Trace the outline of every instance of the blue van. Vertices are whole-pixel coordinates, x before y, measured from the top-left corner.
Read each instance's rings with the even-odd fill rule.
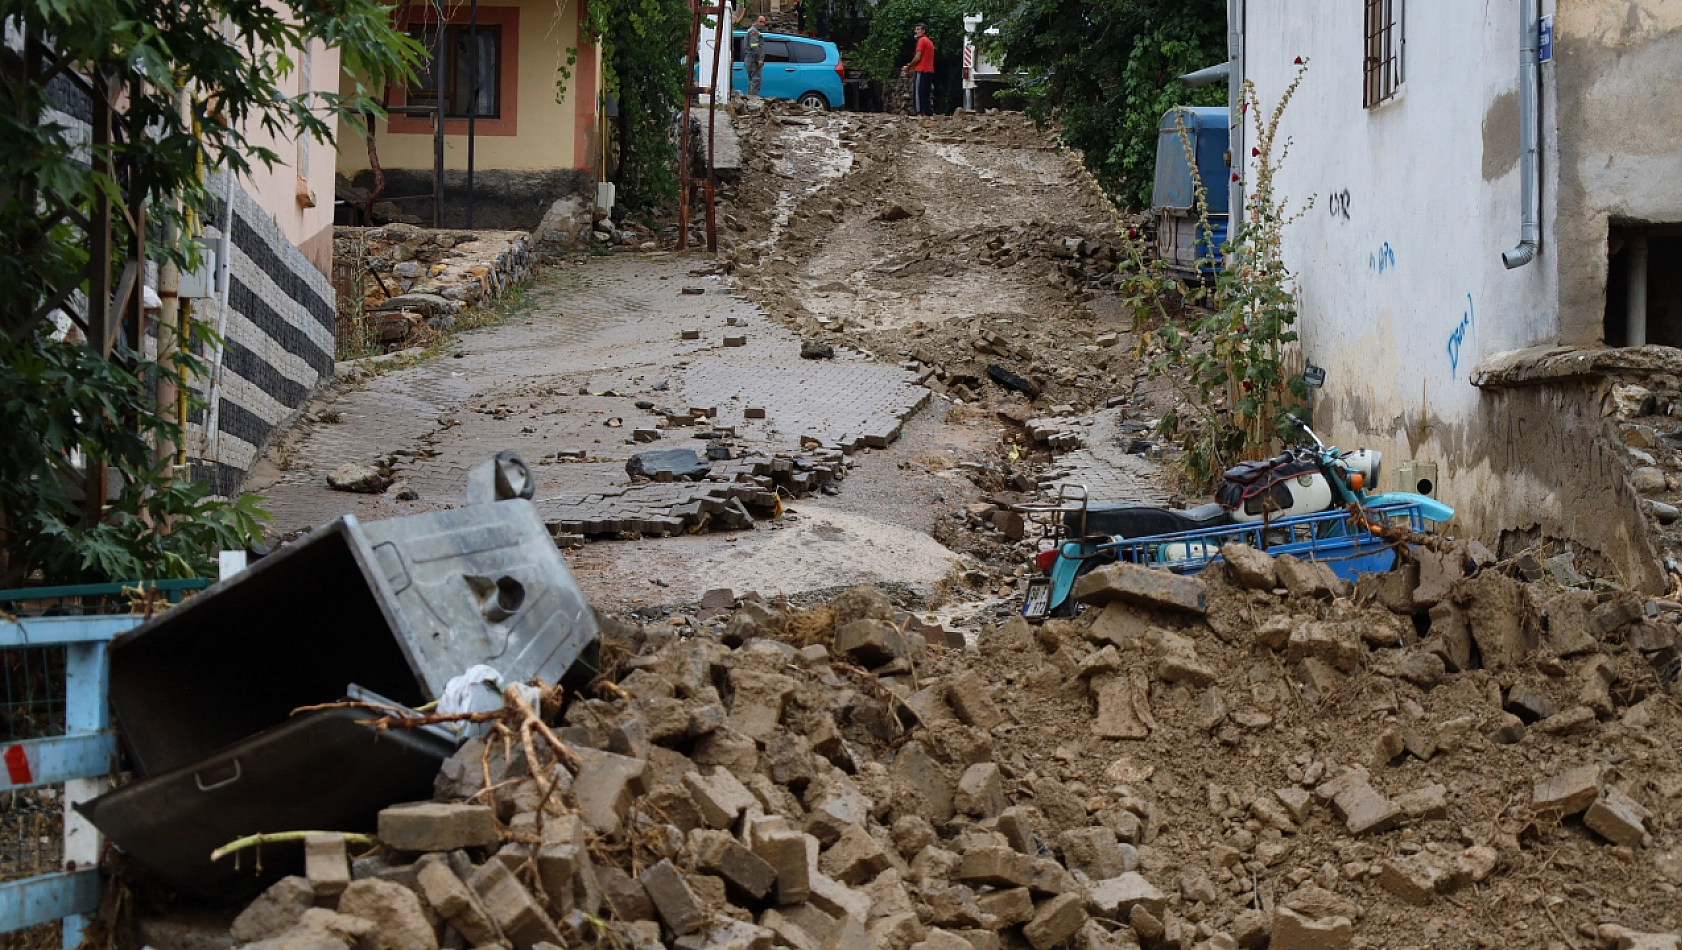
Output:
[[[807,108],[825,110],[845,105],[844,82],[845,68],[835,43],[803,37],[767,32],[762,34],[765,51],[765,60],[761,75],[761,97],[795,100]],[[732,90],[746,94],[748,78],[743,58],[746,30],[734,31]]]

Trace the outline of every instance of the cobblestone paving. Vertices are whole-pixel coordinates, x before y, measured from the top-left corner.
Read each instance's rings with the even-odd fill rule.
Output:
[[[930,396],[907,371],[842,350],[834,360],[802,360],[799,339],[713,277],[689,276],[698,262],[659,255],[602,259],[560,268],[537,281],[523,310],[505,325],[460,335],[454,355],[390,373],[328,396],[312,413],[337,412],[338,423],[315,422],[269,452],[279,476],[260,488],[280,533],[316,525],[347,511],[367,519],[411,513],[463,501],[467,470],[501,449],[513,449],[533,464],[537,504],[546,517],[567,530],[667,532],[724,514],[731,505],[773,507],[772,487],[796,483],[856,448],[886,446]],[[726,441],[738,459],[716,462],[708,481],[632,484],[624,462],[640,450],[680,447],[706,451],[696,434],[721,429],[735,433]],[[394,457],[394,472],[420,496],[418,501],[332,492],[324,475],[341,464]],[[704,425],[666,427],[653,443],[632,442],[634,430],[656,428],[663,410],[686,417],[694,408],[710,411]],[[745,337],[742,345],[725,346],[726,337]],[[636,401],[653,402],[654,410],[637,410]]]
[[[1127,454],[1123,447],[1132,438],[1119,430],[1120,412],[1112,409],[1093,413],[1091,426],[1077,427],[1084,447],[1061,455],[1040,477],[1041,490],[1054,496],[1062,485],[1085,485],[1091,502],[1134,502],[1157,505],[1168,503],[1170,492],[1164,487],[1162,471],[1159,465],[1138,456]]]

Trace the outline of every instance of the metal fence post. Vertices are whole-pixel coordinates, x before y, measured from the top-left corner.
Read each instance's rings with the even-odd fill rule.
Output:
[[[75,643],[66,647],[66,734],[105,732],[109,728],[107,699],[109,680],[107,643]],[[75,804],[93,799],[111,786],[109,775],[66,780],[63,798],[64,820],[63,871],[71,872],[98,867],[103,840],[97,829],[74,808]],[[87,917],[76,913],[63,919],[62,946],[68,950],[80,945]]]

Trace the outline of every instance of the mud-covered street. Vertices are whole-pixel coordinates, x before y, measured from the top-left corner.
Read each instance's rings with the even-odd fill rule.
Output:
[[[531,463],[535,505],[605,627],[612,662],[589,696],[566,707],[564,736],[587,758],[550,820],[592,857],[567,865],[545,845],[527,866],[517,830],[494,858],[543,886],[563,944],[654,946],[666,931],[713,946],[902,950],[1518,947],[1675,947],[1681,877],[1682,722],[1674,694],[1678,605],[1584,580],[1568,560],[1497,556],[1475,540],[1431,539],[1400,568],[1350,584],[1322,565],[1237,548],[1193,578],[1115,564],[1078,581],[1079,617],[1030,625],[1017,615],[1038,544],[1018,510],[1078,484],[1097,502],[1166,503],[1177,488],[1152,426],[1177,396],[1141,367],[1134,324],[1115,291],[1125,228],[1071,155],[1018,115],[935,118],[810,113],[774,105],[738,118],[745,168],[731,188],[720,257],[629,250],[550,263],[500,322],[451,337],[434,356],[354,365],[268,453],[248,487],[265,493],[282,540],[348,511],[365,521],[460,506],[470,467],[507,448]],[[487,793],[510,830],[534,820],[534,774],[470,745],[446,766],[435,807],[470,809]],[[291,893],[278,884],[233,925],[241,940],[312,931],[258,926]],[[372,468],[384,491],[358,494],[329,487],[347,464]],[[499,924],[518,950],[545,946],[549,917],[522,933],[519,914]],[[703,466],[662,473],[648,453],[677,449]],[[355,876],[401,881],[384,856],[352,864]],[[597,932],[565,915],[574,906],[608,921]],[[446,936],[481,926],[446,909]],[[418,832],[410,851],[454,847]]]
[[[714,586],[789,597],[867,582],[888,583],[966,626],[993,616],[1015,594],[1035,548],[1017,519],[995,526],[991,515],[1064,480],[1088,484],[1097,500],[1153,500],[1166,496],[1154,464],[1120,450],[1151,410],[1151,389],[1131,352],[1135,340],[1110,291],[1120,247],[1110,208],[1074,159],[1018,115],[938,119],[926,131],[894,115],[801,114],[777,106],[742,121],[748,164],[725,219],[732,248],[721,267],[699,256],[624,254],[551,266],[501,325],[459,334],[439,358],[403,368],[353,369],[270,453],[248,487],[268,495],[278,537],[297,533],[347,510],[369,519],[460,503],[466,469],[491,450],[515,449],[535,465],[538,507],[561,534],[580,537],[567,555],[596,603],[629,609],[690,606]],[[757,521],[754,530],[718,531],[723,519],[666,518],[673,507],[707,490],[634,484],[624,464],[640,451],[718,445],[737,460],[795,458],[825,444],[840,447],[836,481],[821,490],[789,492],[782,516]],[[398,482],[378,495],[359,496],[329,489],[326,475],[346,463],[377,464]],[[729,430],[708,442],[691,438],[720,426],[674,425],[672,417],[712,407]],[[1005,369],[1032,391],[1014,391],[988,375],[989,366]],[[803,343],[835,355],[803,360]]]
[[[1483,4],[1329,0],[793,0],[420,3],[415,0],[57,0],[6,4],[0,68],[0,950],[1682,950],[1682,96],[1682,0],[1484,0]]]

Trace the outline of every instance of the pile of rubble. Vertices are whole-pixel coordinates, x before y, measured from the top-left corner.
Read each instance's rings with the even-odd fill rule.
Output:
[[[724,597],[692,638],[661,626],[615,628],[609,669],[587,694],[543,694],[544,717],[467,742],[439,773],[434,802],[386,808],[371,850],[332,835],[309,840],[304,876],[276,883],[234,923],[233,942],[275,950],[599,947],[696,950],[1076,950],[1464,946],[1678,948],[1682,761],[1674,687],[1677,606],[1619,592],[1524,582],[1477,547],[1443,546],[1403,568],[1349,585],[1321,565],[1234,547],[1202,577],[1184,577],[1118,563],[1082,577],[1075,594],[1090,607],[1080,619],[983,627],[973,640],[925,626],[867,587],[806,612]]]
[[[375,228],[335,227],[334,232],[335,279],[341,313],[359,310],[379,317],[378,340],[392,348],[408,345],[427,328],[447,332],[456,313],[494,298],[533,276],[536,261],[529,249],[529,234],[517,231],[467,231],[426,229],[406,224],[395,223]]]
[[[783,498],[803,497],[814,492],[835,493],[835,483],[845,478],[847,463],[839,447],[817,447],[807,450],[733,456],[732,450],[705,458],[691,449],[673,449],[637,454],[626,464],[633,483],[592,493],[548,499],[541,505],[544,517],[558,540],[588,536],[634,534],[660,536],[718,528],[729,530],[750,528],[757,518],[776,518]]]
[[[1607,412],[1617,423],[1631,459],[1631,485],[1643,496],[1642,505],[1654,526],[1670,574],[1682,577],[1682,483],[1677,480],[1682,471],[1682,426],[1677,425],[1677,416],[1682,414],[1682,384],[1677,383],[1676,370],[1682,369],[1682,363],[1666,356],[1656,370],[1610,386],[1605,397]]]

